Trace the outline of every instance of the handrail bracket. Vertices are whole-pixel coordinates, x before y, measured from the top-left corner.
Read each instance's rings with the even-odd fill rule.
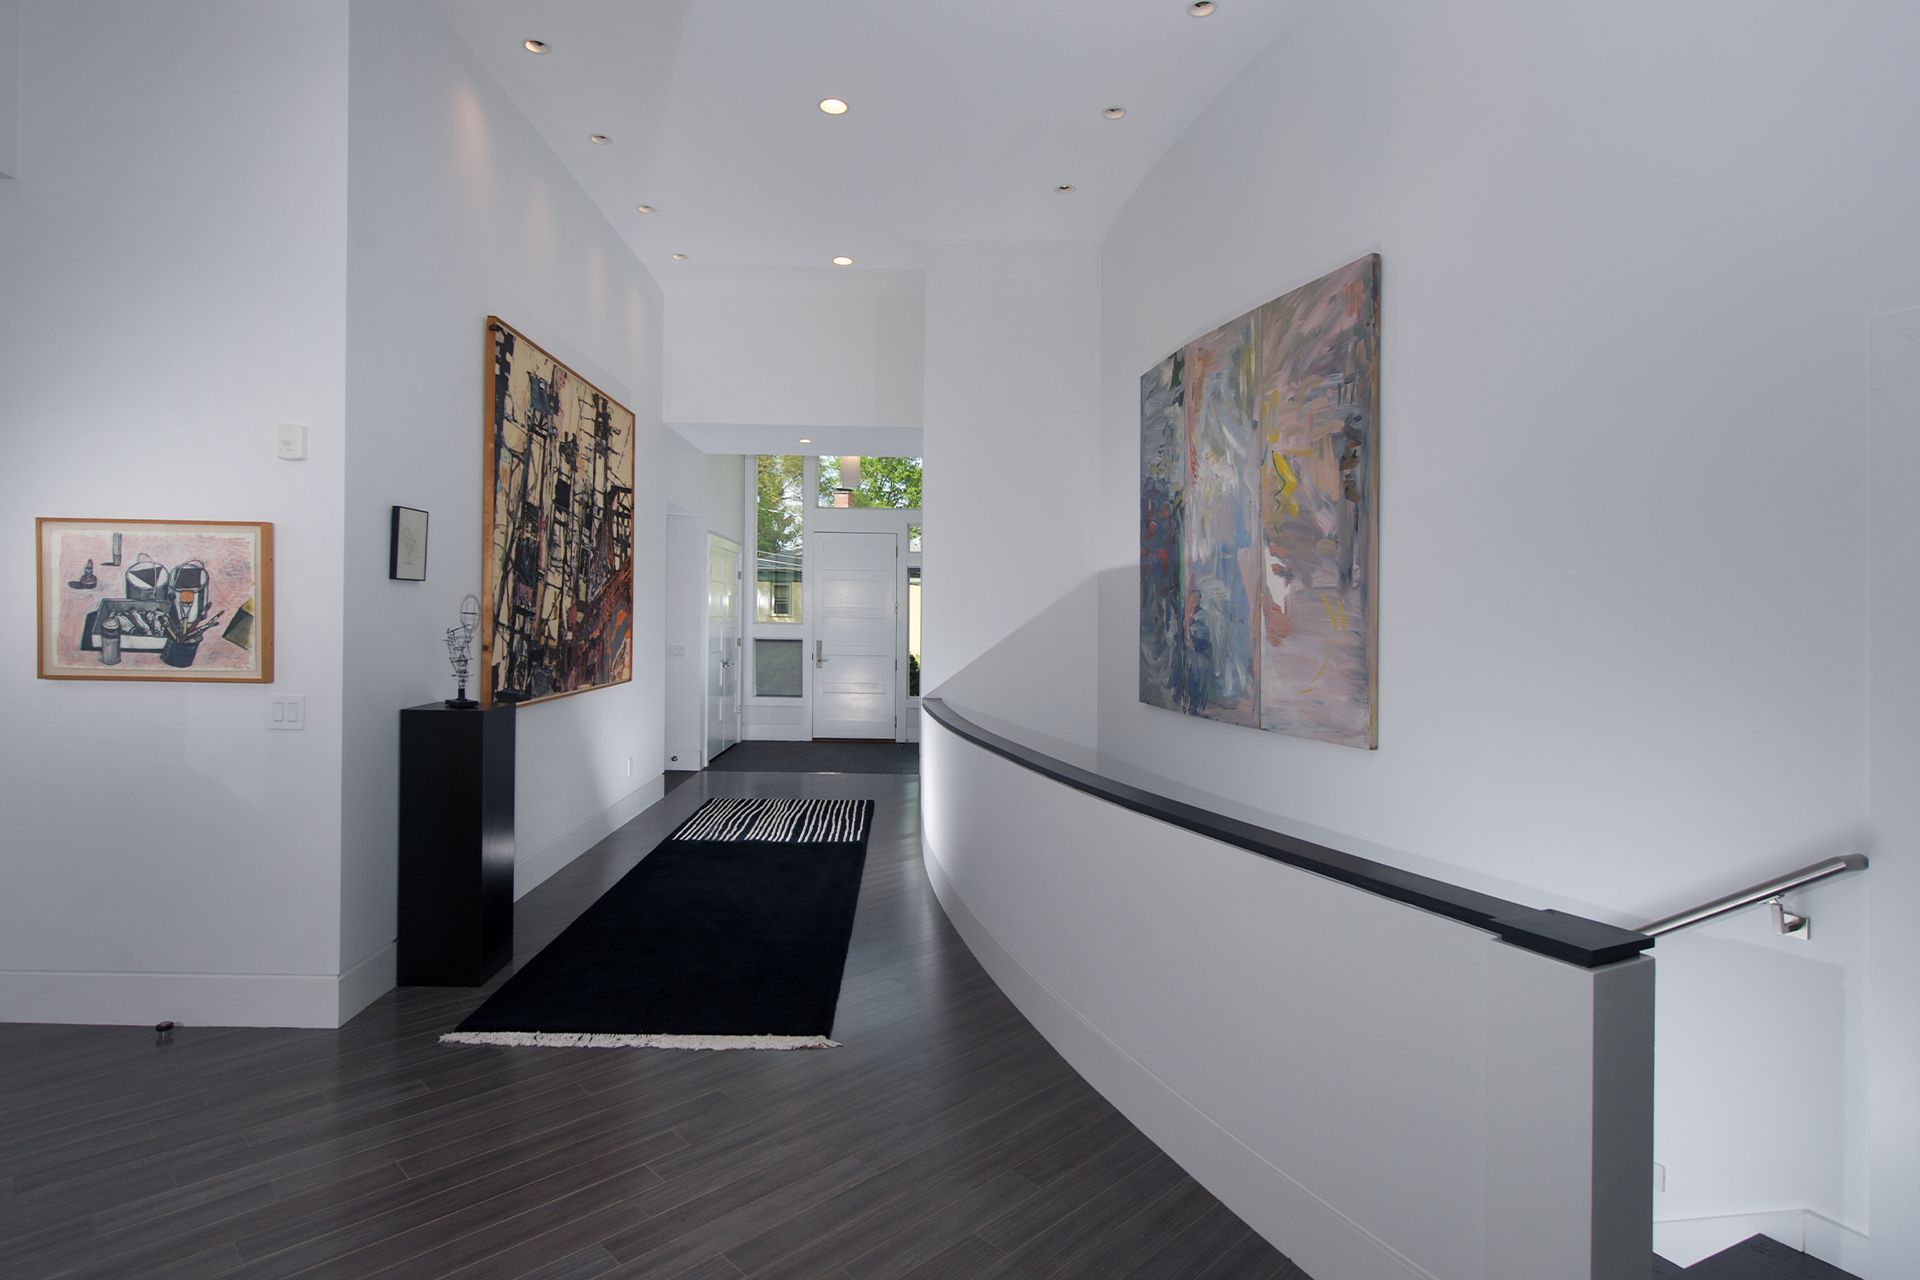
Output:
[[[1775,933],[1784,936],[1804,940],[1810,940],[1810,921],[1807,916],[1787,910],[1782,896],[1777,895],[1765,901],[1769,908]]]

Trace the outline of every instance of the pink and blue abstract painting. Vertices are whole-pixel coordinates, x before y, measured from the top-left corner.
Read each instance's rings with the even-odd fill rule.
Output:
[[[1158,363],[1141,378],[1140,699],[1149,705],[1276,732],[1364,748],[1377,747],[1377,634],[1376,623],[1380,258],[1371,254],[1204,334]]]

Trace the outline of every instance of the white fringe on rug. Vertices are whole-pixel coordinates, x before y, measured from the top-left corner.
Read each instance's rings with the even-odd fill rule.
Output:
[[[760,1035],[752,1036],[710,1036],[666,1034],[557,1033],[543,1032],[450,1032],[439,1037],[441,1043],[518,1047],[651,1048],[701,1050],[793,1050],[839,1048],[841,1043],[822,1037]]]

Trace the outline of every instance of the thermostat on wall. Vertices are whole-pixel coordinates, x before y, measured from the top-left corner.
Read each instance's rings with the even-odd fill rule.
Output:
[[[305,460],[307,456],[307,430],[304,426],[290,424],[277,427],[277,457],[283,460]]]

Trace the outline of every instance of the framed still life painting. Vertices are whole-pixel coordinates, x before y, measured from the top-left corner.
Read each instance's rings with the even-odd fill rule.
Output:
[[[261,522],[128,520],[40,518],[36,522],[38,597],[38,676],[47,679],[144,680],[268,683],[273,669],[272,524]]]

